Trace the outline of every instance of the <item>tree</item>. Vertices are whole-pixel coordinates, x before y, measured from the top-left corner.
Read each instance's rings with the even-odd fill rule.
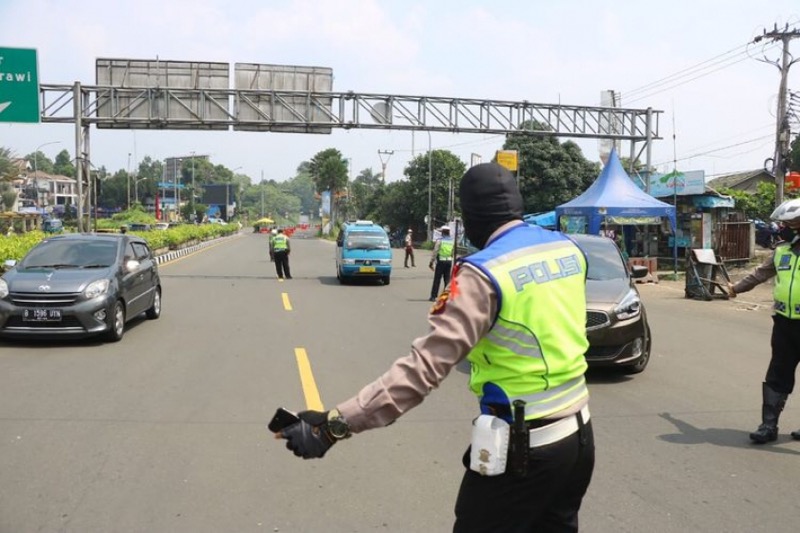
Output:
[[[425,217],[428,213],[428,202],[429,184],[431,193],[431,226],[435,227],[448,222],[449,202],[451,186],[457,195],[459,181],[466,169],[466,165],[454,154],[447,150],[434,150],[430,153],[426,152],[412,159],[403,171],[411,183],[410,210],[412,218],[404,223],[416,230],[427,226],[424,221]]]
[[[296,197],[300,202],[299,212],[311,215],[318,211],[320,202],[315,196],[315,185],[307,166],[299,165],[297,175],[293,178],[280,184],[281,191],[288,195]]]
[[[14,157],[10,149],[4,147],[0,147],[0,206],[5,211],[10,211],[13,207],[16,201],[17,195],[11,183],[19,174],[19,168],[13,161]]]
[[[341,191],[347,184],[348,174],[347,163],[338,149],[330,148],[317,153],[312,159],[309,164],[310,173],[316,188],[316,192],[321,193],[326,191],[330,191],[332,200],[331,211],[331,219],[336,220],[337,201],[336,201],[337,193]]]
[[[724,188],[719,191],[722,194],[734,197],[736,209],[744,213],[748,219],[758,219],[764,221],[769,221],[771,214],[775,208],[776,184],[769,182],[760,182],[757,186],[756,192],[751,194],[737,189]],[[799,196],[800,191],[790,191],[786,190],[786,199]]]
[[[520,178],[519,182],[527,213],[549,211],[557,206],[578,196],[588,188],[600,172],[600,165],[589,161],[584,157],[579,146],[570,140],[560,144],[558,138],[537,136],[524,133],[513,133],[507,136],[503,148],[507,150],[517,150],[519,155]],[[544,126],[536,126],[540,131]]]
[[[800,172],[800,133],[794,140],[791,144],[789,156],[789,170],[796,172]]]
[[[36,151],[25,156],[24,159],[30,164],[32,169],[49,174],[54,174],[54,162],[41,151]]]
[[[131,182],[133,190],[131,194],[138,194],[138,198],[134,198],[135,201],[142,202],[142,198],[155,196],[158,192],[158,184],[161,180],[163,175],[163,163],[159,160],[154,160],[149,156],[145,156],[139,164],[137,171]]]
[[[125,169],[120,169],[111,176],[103,179],[98,196],[98,204],[105,208],[126,208],[128,199],[128,173]]]
[[[65,148],[57,154],[53,167],[53,173],[59,175],[70,177],[75,177],[76,170],[69,153]]]
[[[367,168],[362,170],[349,187],[349,205],[353,211],[356,218],[361,219],[376,219],[381,220],[380,211],[380,207],[381,201],[385,194],[385,187],[380,173],[375,173],[372,168]]]

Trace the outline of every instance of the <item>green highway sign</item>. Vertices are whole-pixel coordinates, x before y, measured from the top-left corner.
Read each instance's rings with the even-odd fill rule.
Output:
[[[0,122],[38,123],[40,119],[39,96],[39,87],[37,63],[37,53],[35,49],[6,48],[0,48]]]

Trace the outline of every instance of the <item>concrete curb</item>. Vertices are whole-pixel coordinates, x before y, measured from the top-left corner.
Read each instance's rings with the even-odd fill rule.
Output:
[[[242,235],[241,231],[237,233],[202,242],[195,245],[177,250],[171,250],[163,254],[155,256],[156,263],[160,265],[161,264],[172,261],[179,258],[193,253],[199,250],[214,244],[216,244],[227,239],[237,237]]]

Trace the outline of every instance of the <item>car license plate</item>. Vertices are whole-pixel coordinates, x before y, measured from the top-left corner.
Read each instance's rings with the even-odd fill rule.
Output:
[[[39,308],[41,309],[23,309],[23,321],[60,321],[62,318],[61,309]]]
[[[359,272],[364,273],[372,273],[376,272],[376,270],[374,266],[363,266],[359,268]]]

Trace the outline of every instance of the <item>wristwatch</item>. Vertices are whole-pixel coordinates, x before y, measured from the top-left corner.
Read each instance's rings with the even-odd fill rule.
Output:
[[[346,420],[337,409],[331,409],[328,414],[327,425],[329,434],[337,440],[345,439],[350,437],[351,433],[349,425]]]

